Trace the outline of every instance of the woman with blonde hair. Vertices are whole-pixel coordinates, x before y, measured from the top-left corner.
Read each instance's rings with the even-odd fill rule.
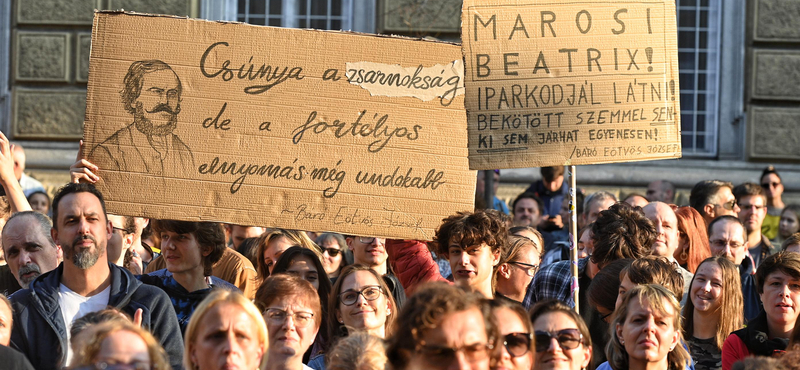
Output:
[[[270,275],[281,254],[291,247],[296,246],[312,250],[319,260],[322,261],[322,254],[320,248],[303,231],[276,228],[265,232],[259,237],[257,242],[258,248],[257,254],[258,258],[257,270],[259,278],[262,281]]]
[[[599,365],[598,370],[612,369],[617,370],[629,369],[634,370],[682,370],[691,364],[691,357],[682,344],[680,305],[673,293],[658,284],[648,284],[634,287],[626,293],[621,305],[615,313],[610,329],[611,339],[606,349],[608,362]]]
[[[184,368],[200,370],[221,368],[225,365],[235,365],[242,369],[264,369],[267,363],[268,337],[266,324],[258,308],[240,293],[223,290],[216,290],[200,303],[189,322],[185,335]]]
[[[538,370],[583,370],[591,364],[592,356],[592,339],[587,326],[579,314],[563,302],[556,300],[547,300],[538,303],[531,308],[530,313],[531,322],[534,330],[535,348],[534,368]]]
[[[689,297],[683,311],[683,317],[685,321],[683,334],[693,359],[697,370],[722,369],[722,348],[725,340],[730,333],[743,327],[744,323],[741,284],[738,269],[733,263],[723,257],[711,257],[702,262],[698,267],[690,286]]]
[[[674,253],[673,257],[678,261],[679,265],[683,267],[690,272],[694,273],[701,262],[711,256],[706,223],[698,211],[691,207],[680,207],[675,210],[678,222],[679,238],[679,244]]]
[[[521,303],[525,297],[527,289],[539,267],[543,253],[543,248],[540,241],[538,245],[535,241],[526,237],[509,235],[508,247],[504,249],[499,262],[495,268],[495,291],[496,297],[500,297]]]
[[[125,320],[117,320],[98,324],[92,328],[92,338],[76,353],[76,357],[73,361],[72,369],[81,369],[85,368],[100,369],[114,368],[121,365],[125,368],[163,370],[170,369],[166,353],[152,335],[147,331],[132,323]]]

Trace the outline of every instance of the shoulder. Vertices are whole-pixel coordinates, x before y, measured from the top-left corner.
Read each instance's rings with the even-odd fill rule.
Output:
[[[240,290],[237,286],[226,281],[220,278],[215,276],[211,276],[211,282],[212,288],[216,288],[223,289],[236,292],[240,292]]]
[[[310,369],[317,370],[325,370],[325,358],[324,354],[320,354],[311,358],[307,366],[304,367],[304,370]]]
[[[597,367],[597,370],[613,370],[607,360],[606,362],[604,362]]]
[[[20,369],[22,370],[33,369],[33,367],[27,358],[22,353],[15,350],[9,347],[4,346],[0,345],[0,358],[2,358],[4,363],[7,368],[12,369]]]

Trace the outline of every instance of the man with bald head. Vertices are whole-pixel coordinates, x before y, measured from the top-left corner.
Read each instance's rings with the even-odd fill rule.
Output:
[[[674,203],[675,193],[675,186],[671,182],[664,180],[658,180],[650,183],[647,190],[646,195],[647,199],[651,202],[655,202],[657,201],[666,203],[670,204]]]
[[[734,263],[739,269],[741,283],[744,302],[744,319],[749,320],[757,316],[761,309],[761,301],[756,287],[754,263],[748,252],[747,233],[743,224],[736,216],[724,215],[713,220],[708,227],[709,243],[712,255],[724,257]]]
[[[24,172],[26,168],[26,156],[23,147],[16,143],[13,148],[14,172],[16,178],[19,182],[25,196],[27,197],[31,194],[38,191],[45,192],[43,185],[37,180],[25,174]]]
[[[62,249],[55,242],[51,236],[50,231],[52,227],[52,223],[48,217],[34,211],[26,211],[12,214],[2,231],[2,246],[8,264],[12,273],[21,287],[26,290],[32,281],[40,275],[55,269],[62,258]]]
[[[664,257],[673,262],[676,270],[682,275],[684,282],[684,303],[690,289],[693,274],[678,264],[674,256],[675,252],[679,245],[679,233],[677,216],[671,207],[665,203],[661,202],[651,202],[643,208],[645,215],[655,226],[657,233],[657,237],[652,246],[651,253],[653,255]]]

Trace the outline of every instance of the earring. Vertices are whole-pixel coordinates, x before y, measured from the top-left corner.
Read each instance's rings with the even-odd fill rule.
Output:
[[[624,340],[620,339],[619,340],[620,344],[623,345],[624,345]]]
[[[684,260],[688,260],[688,253],[687,251],[688,247],[684,247],[681,252],[679,256],[680,259],[686,261]]]

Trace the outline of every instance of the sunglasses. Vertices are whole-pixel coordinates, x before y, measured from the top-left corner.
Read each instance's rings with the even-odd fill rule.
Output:
[[[769,189],[771,187],[777,187],[782,184],[779,182],[771,182],[767,183],[763,183],[762,182],[761,187],[765,189]]]
[[[582,344],[582,335],[578,329],[564,329],[553,333],[545,331],[535,331],[536,352],[545,352],[550,348],[552,339],[556,339],[562,350],[569,350],[577,348]]]
[[[519,357],[525,355],[529,351],[532,339],[532,335],[529,333],[510,333],[503,337],[504,342],[503,343],[505,347],[509,354],[513,357]]]
[[[731,200],[731,201],[724,203],[720,205],[719,206],[727,210],[733,210],[736,203],[735,204],[735,200]]]
[[[324,254],[325,253],[327,252],[330,257],[334,257],[338,256],[341,251],[340,249],[334,248],[322,248]]]

